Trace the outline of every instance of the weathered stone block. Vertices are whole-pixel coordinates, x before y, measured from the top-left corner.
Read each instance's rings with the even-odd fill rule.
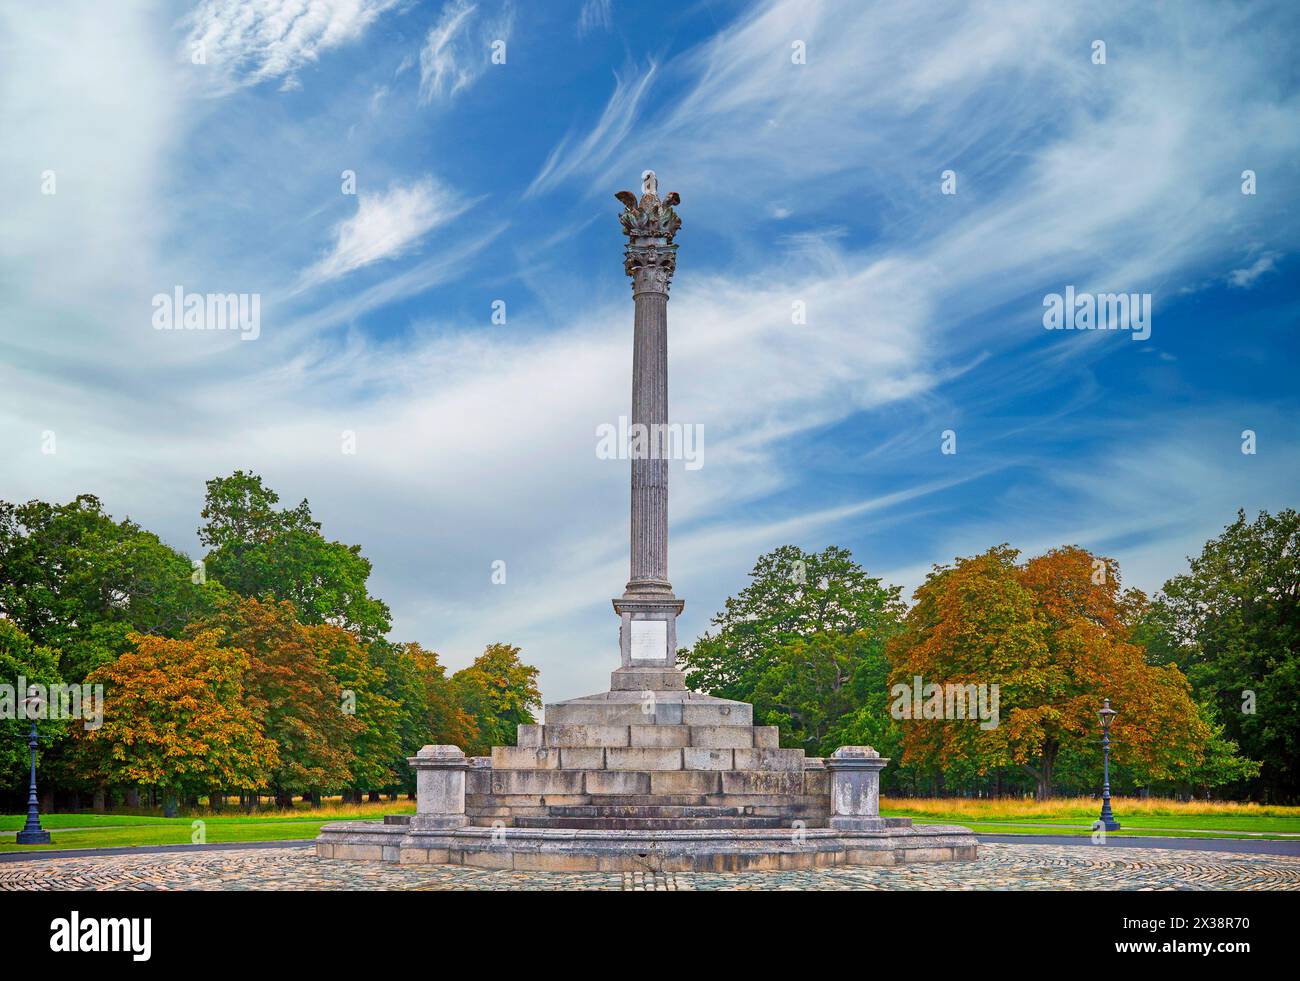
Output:
[[[804,792],[809,795],[824,795],[829,797],[831,790],[830,772],[823,770],[819,771],[804,769]]]
[[[617,771],[604,771],[587,771],[584,775],[585,779],[584,784],[586,793],[592,795],[642,795],[651,793],[652,785],[649,772]]]
[[[515,855],[510,851],[503,848],[498,851],[491,850],[481,851],[462,851],[459,864],[476,867],[492,869],[513,869]]]
[[[755,726],[753,730],[753,747],[758,748],[779,748],[779,726]]]
[[[645,770],[649,771],[668,770],[680,770],[682,766],[682,750],[663,748],[611,748],[606,750],[606,768],[612,770]]]
[[[801,794],[803,786],[803,772],[750,770],[720,771],[723,794],[749,794],[778,795]]]
[[[682,750],[683,756],[683,767],[687,770],[727,770],[733,768],[733,749],[714,749],[698,747],[689,747]]]
[[[560,765],[560,755],[558,750],[542,748],[522,747],[492,747],[492,761],[494,770],[535,769],[557,769]]]
[[[654,705],[653,724],[660,725],[683,725],[684,719],[683,706],[681,702],[667,702]]]
[[[548,724],[544,726],[543,738],[545,746],[552,747],[589,748],[596,747],[626,747],[629,743],[628,727],[624,725],[570,724]]]
[[[725,704],[710,702],[692,703],[687,701],[683,706],[682,723],[692,726],[752,726],[752,708],[750,704],[737,702]]]
[[[517,728],[517,747],[542,747],[543,726],[534,724],[519,724]]]
[[[783,771],[803,773],[804,752],[799,749],[736,749],[735,754],[735,769],[740,770]]]
[[[645,724],[657,721],[653,713],[647,713],[640,702],[620,702],[593,700],[551,704],[545,708],[546,726],[548,730],[554,725],[625,726],[633,724]]]
[[[685,690],[684,674],[680,671],[670,668],[637,666],[620,668],[611,674],[611,691],[658,691]]]
[[[691,745],[691,729],[685,726],[653,725],[635,725],[630,727],[630,746],[638,748],[678,748]]]
[[[571,872],[599,871],[599,857],[594,854],[570,854],[538,851],[517,853],[514,858],[513,868],[517,871]]]
[[[659,771],[650,774],[650,793],[657,795],[664,794],[687,794],[698,795],[718,793],[721,789],[720,777],[723,771],[684,770],[680,771]]]
[[[335,842],[333,846],[332,858],[337,859],[354,860],[383,861],[383,846],[379,844],[362,844],[340,843]]]
[[[605,749],[599,747],[591,748],[565,747],[556,751],[560,754],[560,768],[565,769],[598,770],[605,768]]]
[[[583,775],[585,771],[537,769],[494,770],[492,778],[492,794],[538,794],[542,795],[563,794],[579,794],[583,792]]]
[[[492,770],[488,768],[471,768],[466,773],[466,795],[485,795],[491,793],[491,780]]]
[[[751,727],[741,726],[711,726],[690,726],[690,745],[695,747],[719,749],[752,748],[755,730]]]

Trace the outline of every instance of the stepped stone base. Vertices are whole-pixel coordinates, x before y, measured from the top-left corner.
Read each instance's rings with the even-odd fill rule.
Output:
[[[751,705],[684,690],[683,673],[672,668],[631,666],[614,671],[614,690],[545,706],[545,724],[519,726],[516,747],[494,747],[491,757],[471,759],[466,782],[466,813],[474,824],[511,827],[628,830],[705,830],[826,826],[829,813],[829,775],[820,759],[806,759],[802,750],[779,748],[777,727],[753,726]],[[631,687],[648,681],[681,687]]]
[[[449,864],[524,871],[652,871],[656,872],[789,870],[852,864],[883,865],[976,859],[977,849],[974,837],[967,828],[944,826],[888,827],[876,832],[841,832],[829,829],[809,829],[793,834],[790,829],[634,831],[466,827],[450,831],[406,831],[400,826],[376,822],[340,822],[324,825],[316,851],[321,858],[385,861],[407,864]]]
[[[976,858],[976,841],[969,829],[947,826],[912,827],[910,819],[877,817],[878,772],[887,763],[868,747],[842,747],[832,759],[836,783],[826,761],[779,747],[777,727],[753,726],[752,705],[686,691],[680,671],[634,665],[615,670],[611,691],[546,706],[544,724],[518,726],[517,746],[493,748],[491,756],[466,759],[455,746],[428,746],[410,761],[426,784],[416,816],[389,816],[382,822],[341,822],[325,825],[317,841],[317,854],[326,858],[461,864],[504,869],[571,871],[657,871],[793,869],[842,864],[891,864]]]

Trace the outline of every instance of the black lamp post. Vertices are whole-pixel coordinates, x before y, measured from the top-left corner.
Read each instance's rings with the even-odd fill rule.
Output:
[[[1102,742],[1104,766],[1104,777],[1101,814],[1099,821],[1106,832],[1119,830],[1121,826],[1115,819],[1111,810],[1109,776],[1109,750],[1110,746],[1109,729],[1118,712],[1112,709],[1108,698],[1105,698],[1103,707],[1099,712],[1103,733]]]
[[[37,792],[36,787],[36,754],[38,742],[36,718],[40,711],[43,703],[39,697],[33,696],[25,700],[24,704],[31,722],[29,739],[30,755],[30,774],[28,812],[25,826],[17,833],[16,844],[23,845],[50,844],[51,840],[49,832],[43,830],[40,824]]]

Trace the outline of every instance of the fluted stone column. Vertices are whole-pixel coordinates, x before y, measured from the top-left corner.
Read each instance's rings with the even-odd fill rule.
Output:
[[[664,258],[637,255],[634,276],[634,322],[632,424],[651,427],[667,425],[667,292],[670,273],[666,275],[648,265],[647,261],[663,263]],[[667,492],[668,460],[660,458],[633,458],[631,462],[631,510],[630,579],[626,588],[629,593],[661,592],[671,594],[667,565]]]
[[[675,271],[677,245],[672,241],[681,224],[673,206],[681,200],[675,192],[660,200],[653,171],[644,172],[641,198],[625,191],[616,195],[625,207],[619,218],[627,237],[624,270],[631,279],[634,304],[631,431],[646,436],[639,446],[651,452],[631,453],[630,577],[622,597],[612,601],[621,618],[620,645],[624,675],[615,674],[614,687],[629,689],[642,686],[672,688],[684,687],[675,666],[676,635],[675,620],[684,603],[674,596],[668,576],[668,462],[659,439],[668,423],[667,390],[667,304],[672,276]],[[633,436],[632,450],[639,445]]]

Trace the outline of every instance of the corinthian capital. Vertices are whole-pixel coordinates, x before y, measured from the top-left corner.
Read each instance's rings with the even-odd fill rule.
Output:
[[[672,240],[682,224],[673,207],[681,200],[676,192],[669,193],[662,201],[657,194],[657,180],[653,170],[643,173],[642,195],[639,199],[629,191],[618,192],[615,196],[625,206],[619,217],[629,243],[625,252],[625,271],[633,280],[633,294],[647,291],[667,294],[675,266],[675,245]]]

